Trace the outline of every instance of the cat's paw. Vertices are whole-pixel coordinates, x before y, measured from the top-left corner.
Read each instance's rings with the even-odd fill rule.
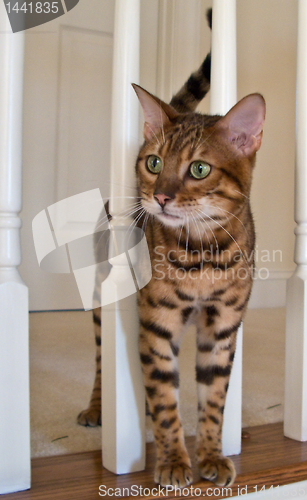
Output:
[[[101,425],[101,410],[98,409],[88,408],[84,410],[78,415],[77,420],[78,424],[85,426],[95,427]]]
[[[218,486],[230,486],[234,482],[236,475],[235,467],[231,459],[224,457],[218,457],[214,458],[207,458],[202,461],[199,465],[200,476],[204,479],[210,480]]]
[[[154,479],[156,483],[162,486],[175,486],[184,487],[189,485],[193,481],[192,470],[188,465],[180,463],[174,463],[176,464],[158,465],[156,466]]]

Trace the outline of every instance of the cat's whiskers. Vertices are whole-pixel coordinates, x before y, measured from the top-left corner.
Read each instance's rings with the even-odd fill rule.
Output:
[[[203,220],[202,221],[198,220],[196,216],[195,218],[195,214],[197,214],[197,210],[194,209],[194,212],[190,211],[191,212],[187,213],[186,217],[191,219],[194,223],[194,225],[198,222],[203,222],[207,225],[208,225],[205,220],[204,221],[202,217],[199,217]],[[207,234],[206,228],[202,226],[202,230],[205,235],[207,239],[209,244],[210,244],[210,240]],[[202,238],[198,224],[197,226],[198,234],[202,242]]]
[[[135,207],[130,207],[130,209],[127,209],[126,214],[125,212],[124,217],[128,217],[134,214],[136,211],[141,209],[142,208],[143,208],[140,202],[139,204],[134,206]]]
[[[116,214],[112,214],[118,217],[122,215],[125,215],[125,212],[129,211],[133,208],[137,206],[140,206],[140,202],[134,202],[136,203],[132,203],[128,206]],[[108,219],[110,215],[107,214],[105,215],[97,221],[98,224],[105,219]]]
[[[242,196],[249,200],[249,197],[246,195],[237,190],[233,190]]]
[[[142,214],[143,216],[145,212],[145,214],[144,221],[143,221],[141,229],[144,233],[145,232],[147,225],[148,220],[151,214],[142,207],[144,211],[143,213],[142,211]]]
[[[194,130],[194,135],[192,144],[191,145],[190,150],[192,153],[193,155],[194,149],[194,144],[196,139],[197,133],[197,129]]]
[[[137,212],[137,211],[141,209],[137,207],[138,208],[135,208],[128,214],[121,215],[117,214],[117,218],[120,219],[128,218],[130,216]],[[98,232],[100,232],[96,230],[101,228],[105,223],[108,223],[108,229],[110,229],[110,222],[108,216],[104,216],[108,219],[101,224],[97,225],[95,230],[96,234]],[[99,238],[96,243],[98,246],[103,235],[103,231],[101,235]]]
[[[127,247],[132,236],[134,228],[136,227],[138,222],[144,214],[145,213],[145,209],[143,207],[142,210],[136,217],[129,226],[126,237],[127,239]]]
[[[230,225],[231,230],[233,230],[233,226],[231,221],[230,218],[225,215],[224,215],[222,219],[222,221],[220,221],[220,223],[225,222]],[[212,206],[212,208],[218,208],[220,207]],[[212,219],[215,220],[217,219],[213,219],[213,217],[212,216]],[[229,212],[228,212],[229,214],[231,213]],[[206,215],[209,217],[207,214]]]
[[[142,226],[142,230],[144,233],[147,226],[147,224],[150,214],[151,213],[147,212],[146,213]]]
[[[180,233],[179,235],[177,248],[179,251],[179,247],[181,239],[182,232],[184,225],[184,221],[181,226]]]
[[[99,228],[100,230],[104,225],[109,223],[109,215],[107,214],[102,217],[98,219],[96,226],[96,232]]]
[[[114,215],[119,218],[124,218],[129,217],[129,215],[133,214],[136,209],[141,206],[140,202],[137,202],[133,204]],[[97,221],[96,230],[99,229],[105,224],[109,222],[109,217],[111,217],[107,214],[101,218]]]
[[[207,221],[202,217],[202,213],[203,214],[207,216],[208,215],[204,213],[199,209],[195,211],[197,212],[200,219],[207,225],[211,232],[215,241],[215,245],[217,250],[218,250],[219,246],[215,235],[214,232]],[[210,244],[211,243],[207,234],[205,230],[205,232],[208,240],[209,246]]]
[[[109,182],[104,182],[104,185],[113,186],[118,186],[127,188],[132,190],[137,191],[137,187],[135,186],[129,186],[129,185],[118,182],[111,181],[113,182],[107,181]],[[122,197],[126,198],[126,196],[119,196]],[[114,198],[113,195],[112,198]]]
[[[225,228],[225,227],[220,224],[220,223],[213,219],[207,214],[204,214],[216,224],[224,230],[233,241],[235,243],[239,250],[241,255],[243,258],[246,264],[250,267],[250,265],[247,260],[240,246],[236,240]]]
[[[195,150],[199,148],[200,146],[201,145],[202,145],[201,141],[202,139],[202,135],[200,132],[198,139],[196,146],[195,145]]]
[[[140,213],[136,216],[132,223],[135,225],[136,225],[145,212],[146,212],[144,208],[141,208],[141,209]],[[131,226],[130,224],[129,228]]]
[[[199,143],[202,138],[201,135],[199,139],[199,140],[195,149],[198,149],[202,147],[204,145],[202,144],[208,143],[206,142],[210,139],[214,132],[214,130],[213,130],[210,135],[209,135],[203,139],[203,140],[199,145]]]
[[[157,147],[158,146],[160,146],[160,141],[153,128],[147,123],[147,125],[152,133],[156,140]],[[163,130],[163,127],[162,128]]]
[[[118,198],[125,199],[139,199],[137,198],[141,199],[141,197],[139,196],[112,196],[112,199],[120,199]]]
[[[187,226],[186,239],[186,254],[188,250],[189,231],[189,219],[188,217],[186,218],[187,222]]]
[[[141,190],[141,193],[145,195],[145,196],[149,196],[149,193],[148,193],[143,190]],[[140,198],[142,198],[141,196]]]
[[[163,118],[162,119],[163,111],[161,106],[160,109],[160,113],[162,126],[161,130],[163,139],[163,144],[165,144],[165,135],[164,131]]]
[[[248,232],[243,222],[234,214],[230,212],[226,211],[226,210],[216,206],[213,208],[220,210],[229,214],[240,222],[244,229],[247,235],[248,235]],[[229,221],[231,223],[227,217],[225,217],[227,221]]]
[[[193,212],[191,215],[195,226],[198,232],[199,236],[199,238],[201,246],[201,260],[203,260],[203,256],[204,252],[203,247],[202,240],[199,228],[197,222],[196,218],[194,217]]]
[[[130,200],[131,199],[137,201],[137,200],[141,200],[141,196],[135,196],[137,195],[130,196],[126,196],[120,195],[122,196],[112,196],[112,199],[122,199],[122,200],[126,199]],[[104,200],[108,202],[110,201],[110,198],[104,197]]]

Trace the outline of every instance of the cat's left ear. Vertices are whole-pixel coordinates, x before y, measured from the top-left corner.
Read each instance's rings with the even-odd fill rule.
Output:
[[[246,156],[251,156],[258,151],[261,145],[263,126],[265,118],[265,102],[263,97],[259,94],[252,94],[245,97],[241,100],[222,118],[217,122],[217,126],[222,128],[223,131],[232,145]]]
[[[145,122],[144,125],[144,136],[145,140],[150,140],[160,132],[165,127],[171,124],[171,120],[177,117],[179,114],[176,110],[155,96],[151,94],[141,87],[133,83],[132,85],[137,95],[143,110]]]

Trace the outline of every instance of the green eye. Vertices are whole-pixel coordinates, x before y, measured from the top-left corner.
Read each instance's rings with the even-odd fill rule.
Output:
[[[196,179],[202,179],[208,176],[211,170],[211,169],[210,165],[202,161],[194,161],[190,166],[190,174]]]
[[[162,169],[162,161],[158,156],[152,155],[148,157],[146,164],[149,171],[155,174],[158,174]]]

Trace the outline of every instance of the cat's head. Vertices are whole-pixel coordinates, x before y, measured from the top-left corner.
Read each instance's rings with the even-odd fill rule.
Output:
[[[210,226],[213,221],[224,219],[231,214],[236,215],[249,197],[252,173],[256,151],[260,148],[265,114],[265,103],[261,94],[252,94],[242,99],[223,117],[202,115],[198,113],[180,114],[170,106],[138,86],[134,85],[144,113],[144,143],[140,150],[136,167],[138,187],[142,205],[146,211],[153,215],[166,226],[179,227],[184,226],[191,221],[203,221]]]

